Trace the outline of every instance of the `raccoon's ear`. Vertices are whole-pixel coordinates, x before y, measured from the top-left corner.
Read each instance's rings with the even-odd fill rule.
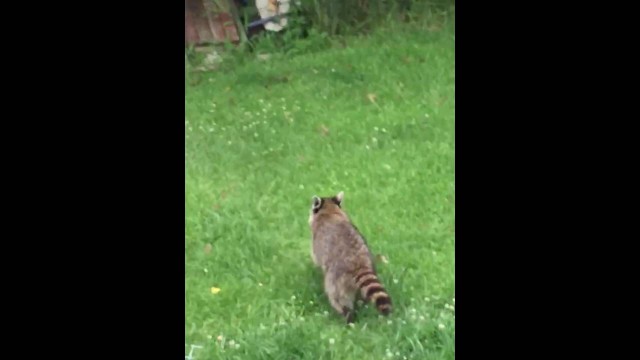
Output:
[[[344,193],[345,192],[341,191],[335,196],[337,197],[335,197],[339,204],[343,204],[342,203],[344,199]]]
[[[314,211],[318,210],[321,205],[321,200],[318,196],[314,195],[312,198],[312,208]]]

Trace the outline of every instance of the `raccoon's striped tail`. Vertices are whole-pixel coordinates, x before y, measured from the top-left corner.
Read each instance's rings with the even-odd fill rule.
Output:
[[[357,273],[355,279],[357,287],[359,288],[363,299],[374,304],[377,310],[384,315],[391,313],[392,307],[391,299],[383,286],[378,279],[374,270],[370,269],[364,269]]]

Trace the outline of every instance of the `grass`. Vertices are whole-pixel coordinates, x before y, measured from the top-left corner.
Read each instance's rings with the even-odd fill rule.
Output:
[[[186,85],[185,107],[185,344],[203,345],[193,353],[196,359],[455,359],[454,276],[454,155],[455,57],[453,24],[441,28],[423,29],[400,27],[349,40],[347,47],[288,58],[276,55],[268,62],[248,61],[230,71],[207,74],[197,86]],[[333,312],[323,294],[321,274],[313,268],[310,256],[310,234],[307,222],[312,195],[331,195],[345,191],[345,209],[366,237],[374,253],[385,255],[389,262],[378,264],[380,276],[394,300],[394,314],[382,319],[370,305],[360,310],[355,327],[346,327],[342,318]],[[220,288],[215,295],[210,288]]]

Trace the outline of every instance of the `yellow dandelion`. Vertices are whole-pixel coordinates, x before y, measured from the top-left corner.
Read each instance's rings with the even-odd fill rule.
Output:
[[[211,293],[214,294],[218,294],[221,290],[221,289],[216,287],[212,287],[211,289]]]

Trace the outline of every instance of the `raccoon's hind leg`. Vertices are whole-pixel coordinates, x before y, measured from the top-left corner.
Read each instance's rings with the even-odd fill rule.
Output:
[[[330,273],[325,276],[325,290],[329,300],[333,308],[344,317],[347,323],[351,323],[355,322],[355,310],[354,306],[357,293],[357,289],[353,285],[350,278],[347,276],[338,277]]]
[[[350,309],[346,307],[343,307],[342,314],[345,319],[347,323],[347,324],[351,324],[355,322],[355,309]]]
[[[310,252],[311,258],[313,262],[314,266],[319,267],[319,263],[316,257],[313,247],[311,247],[311,251]]]
[[[355,322],[355,311],[353,301],[350,302],[347,297],[337,297],[329,297],[330,302],[336,311],[342,315],[348,324]]]

